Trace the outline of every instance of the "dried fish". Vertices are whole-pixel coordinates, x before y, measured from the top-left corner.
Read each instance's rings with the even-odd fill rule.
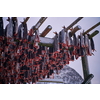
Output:
[[[92,50],[91,45],[89,40],[89,42],[88,53],[89,56],[93,55],[92,54]]]
[[[84,43],[86,48],[88,48],[89,40],[88,35],[86,33],[84,36]]]
[[[59,42],[58,35],[57,32],[54,38],[54,39],[53,48],[54,46],[53,51],[55,53],[59,53],[60,51],[59,46]]]
[[[66,44],[69,48],[71,45],[71,39],[69,34],[67,30],[66,35]]]
[[[58,39],[59,37],[59,42],[63,48],[64,47],[66,46],[66,33],[64,29],[63,28],[61,32],[60,30],[58,37],[59,35]],[[61,47],[60,49],[62,49]]]
[[[90,38],[90,42],[91,48],[93,52],[95,51],[95,47],[93,38]]]
[[[85,47],[83,34],[81,32],[80,34],[80,43],[81,47]]]
[[[1,36],[4,36],[3,24],[3,18],[1,16],[0,19],[0,38],[3,38]]]
[[[13,23],[12,18],[11,18],[8,25],[7,26],[7,38],[12,38],[13,36]]]
[[[17,18],[12,17],[13,25],[13,35],[15,38],[18,32],[18,22]]]
[[[74,34],[73,37],[73,42],[74,48],[77,48],[77,41],[76,34]]]

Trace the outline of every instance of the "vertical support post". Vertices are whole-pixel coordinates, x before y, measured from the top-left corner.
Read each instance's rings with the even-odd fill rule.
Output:
[[[81,57],[82,64],[84,77],[84,81],[89,75],[89,68],[87,55],[83,56],[85,57]],[[88,83],[91,84],[91,83],[92,82]]]

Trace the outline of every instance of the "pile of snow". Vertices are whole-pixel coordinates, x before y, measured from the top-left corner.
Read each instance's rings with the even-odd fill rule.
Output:
[[[63,67],[65,68],[61,68],[63,69],[59,71],[59,74],[54,74],[54,79],[45,79],[38,82],[35,84],[81,84],[83,81],[82,77],[77,73],[79,72],[77,72],[72,68],[67,65],[65,66]]]

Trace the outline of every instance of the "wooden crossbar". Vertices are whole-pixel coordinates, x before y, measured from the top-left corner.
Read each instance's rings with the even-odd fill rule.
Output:
[[[98,23],[94,25],[86,31],[83,33],[83,35],[88,33],[95,28],[100,25],[100,22],[98,22]]]

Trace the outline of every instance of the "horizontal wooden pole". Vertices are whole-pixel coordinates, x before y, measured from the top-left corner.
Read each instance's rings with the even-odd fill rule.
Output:
[[[49,24],[44,31],[40,34],[41,37],[45,37],[50,31],[52,28],[51,24],[50,26]]]
[[[36,22],[35,29],[38,29],[43,23],[47,18],[48,17],[41,17],[37,23]]]
[[[39,45],[48,46],[48,47],[53,45],[54,39],[45,37],[40,37],[40,41]]]
[[[79,17],[73,22],[65,29],[66,31],[71,28],[80,21],[83,17]]]
[[[93,26],[83,33],[83,35],[88,33],[95,28],[100,25],[100,22],[99,22]]]
[[[71,32],[71,36],[75,34],[73,33],[75,33],[82,28],[81,27],[81,26],[78,25],[75,27],[74,28]]]
[[[96,31],[94,31],[91,35],[90,33],[89,38],[91,38],[97,35],[99,32],[97,29]]]
[[[38,82],[47,82],[58,83],[65,83],[63,81],[59,81],[49,80],[41,80]]]

